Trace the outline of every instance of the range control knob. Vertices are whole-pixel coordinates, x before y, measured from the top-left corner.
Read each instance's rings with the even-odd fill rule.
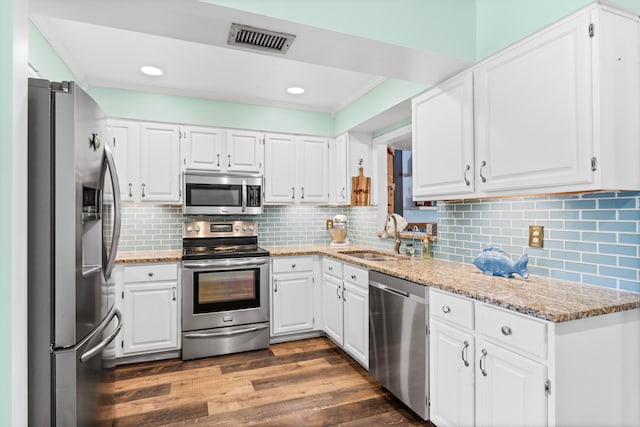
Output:
[[[254,226],[252,225],[250,225],[249,228],[249,230],[253,231],[254,230]]]
[[[196,225],[195,227],[195,231],[198,232],[200,232],[201,228],[200,226]]]
[[[247,230],[247,226],[245,225],[243,225],[242,228],[243,231],[246,231]]]
[[[191,226],[187,226],[186,230],[188,231],[186,232],[191,232],[193,231],[193,227]]]
[[[235,231],[239,231],[240,229],[240,225],[235,225]]]

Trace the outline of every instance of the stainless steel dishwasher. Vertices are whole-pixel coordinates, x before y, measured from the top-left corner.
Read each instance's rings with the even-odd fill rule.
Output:
[[[369,371],[383,386],[424,419],[428,419],[428,344],[427,333],[428,311],[428,288],[422,285],[370,270],[369,286]]]

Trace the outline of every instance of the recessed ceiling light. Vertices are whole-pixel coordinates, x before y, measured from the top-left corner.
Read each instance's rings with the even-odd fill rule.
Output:
[[[289,94],[298,95],[304,93],[305,90],[303,88],[299,87],[290,87],[286,90]]]
[[[142,66],[140,69],[142,73],[143,73],[150,76],[159,76],[163,75],[163,71],[159,68],[152,66]]]

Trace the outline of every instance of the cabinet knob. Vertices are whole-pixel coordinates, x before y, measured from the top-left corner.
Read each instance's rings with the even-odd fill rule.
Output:
[[[465,367],[468,367],[469,365],[468,356],[467,354],[469,346],[469,342],[468,341],[464,341],[464,345],[462,350],[461,353],[461,357]]]
[[[176,287],[172,287],[173,296],[172,299],[174,301],[176,301],[177,297],[176,292]]]
[[[351,277],[351,279],[355,281],[357,277],[355,274],[352,274]]]
[[[486,161],[483,160],[480,165],[480,169],[479,173],[481,180],[483,183],[486,182],[486,178],[484,175],[484,169],[486,165]]]
[[[145,191],[146,184],[144,183],[142,183],[141,188],[142,186],[142,191],[141,196],[144,197],[146,196]]]
[[[470,165],[466,165],[463,178],[466,186],[470,186],[470,181],[467,177],[468,173],[470,170]]]
[[[329,269],[327,270],[332,272],[333,271],[333,267],[331,266],[330,266],[327,268]]]
[[[275,279],[273,280],[274,286],[274,293],[277,293],[277,279]]]
[[[294,263],[295,264],[291,264],[291,268],[294,269],[296,268],[296,264]]]
[[[132,183],[130,183],[128,184],[129,190],[129,197],[133,197],[132,190]]]
[[[448,306],[443,306],[442,309],[443,313],[445,313],[446,314],[451,312],[451,308]]]
[[[479,367],[483,376],[487,376],[486,366],[483,366],[483,361],[486,359],[487,355],[488,354],[486,349],[482,349],[482,355],[479,361]]]
[[[153,277],[154,273],[153,272],[149,272],[148,275],[149,277]]]
[[[512,334],[512,331],[510,327],[508,326],[502,326],[501,329],[502,334],[506,336],[508,336]]]

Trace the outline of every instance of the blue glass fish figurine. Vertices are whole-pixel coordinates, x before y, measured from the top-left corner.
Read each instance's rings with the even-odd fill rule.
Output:
[[[506,252],[497,247],[492,246],[488,246],[483,249],[483,252],[473,259],[473,264],[486,274],[489,275],[513,278],[513,272],[527,279],[529,275],[527,269],[528,257],[527,253],[523,253],[517,261],[513,263]]]

